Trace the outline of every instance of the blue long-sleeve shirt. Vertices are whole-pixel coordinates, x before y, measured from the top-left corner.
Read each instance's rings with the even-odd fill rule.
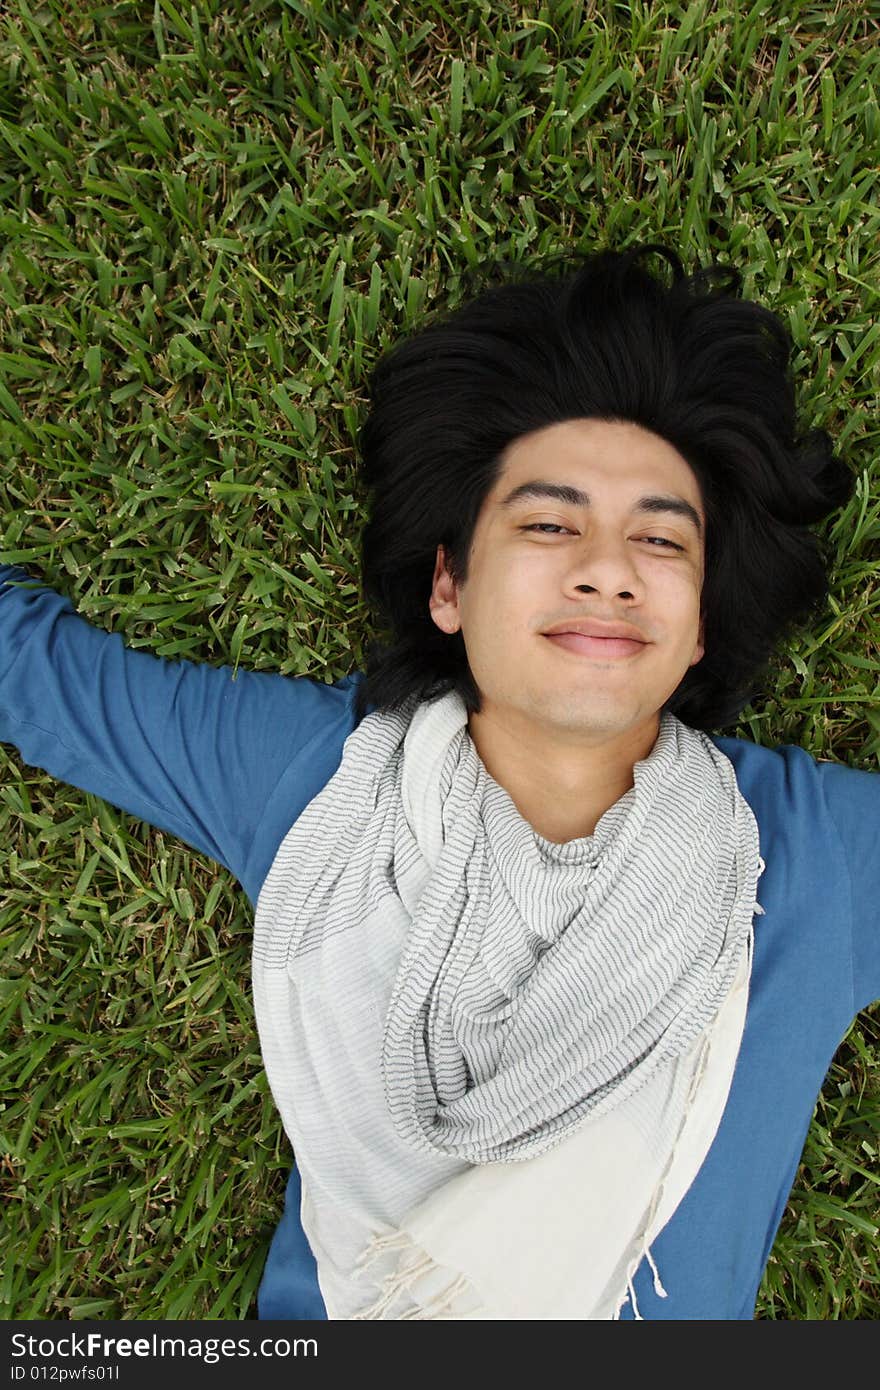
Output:
[[[880,775],[815,760],[797,746],[766,749],[742,739],[715,739],[733,763],[741,791],[756,815],[766,868],[757,888],[764,915],[757,918],[748,1016],[731,1091],[718,1134],[690,1190],[652,1248],[668,1297],[661,1300],[644,1265],[634,1279],[640,1313],[647,1319],[750,1319],[763,1273],[796,1171],[815,1103],[833,1054],[856,1013],[880,996]],[[356,725],[354,703],[361,672],[328,685],[307,678],[238,670],[152,656],[93,626],[75,612],[70,600],[14,566],[0,566],[0,740],[13,744],[24,761],[174,835],[224,866],[238,879],[255,908],[262,883],[288,828],[339,767],[344,740]],[[299,1220],[299,1175],[292,1169],[283,1216],[270,1249],[259,1297],[260,1316],[270,1318],[325,1318],[314,1261]]]

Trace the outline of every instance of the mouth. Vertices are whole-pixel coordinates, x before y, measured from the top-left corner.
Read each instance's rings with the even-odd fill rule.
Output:
[[[639,654],[645,649],[647,643],[628,638],[591,636],[575,632],[562,632],[542,634],[557,647],[583,657],[604,660],[620,660],[630,658]]]

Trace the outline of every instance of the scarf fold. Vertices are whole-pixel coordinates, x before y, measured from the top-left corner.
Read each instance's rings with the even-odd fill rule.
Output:
[[[468,734],[465,705],[456,693],[367,716],[346,741],[341,766],[282,841],[257,903],[253,961],[255,1005],[267,1074],[306,1184],[324,1196],[307,1204],[320,1281],[332,1317],[569,1316],[535,1313],[535,1291],[559,1256],[576,1208],[577,1262],[600,1271],[556,1291],[575,1317],[615,1316],[671,1191],[693,1181],[723,1113],[744,1022],[752,918],[761,863],[756,820],[738,789],[732,764],[706,736],[664,713],[654,748],[634,769],[634,786],[601,817],[592,836],[558,845],[536,834],[483,765]],[[357,1261],[329,1211],[344,1202],[361,1246]],[[538,1255],[524,1289],[492,1274],[523,1263],[523,1251]],[[522,1246],[527,1211],[543,1209],[543,1217]],[[463,1230],[480,1232],[475,1244],[455,1238]],[[604,1258],[584,1258],[592,1243]]]
[[[382,1270],[372,1302],[351,1315],[354,1319],[537,1320],[617,1319],[628,1298],[637,1319],[641,1317],[632,1280],[645,1256],[653,1269],[655,1294],[667,1297],[649,1248],[681,1202],[712,1143],[726,1104],[745,1019],[751,956],[749,944],[729,995],[714,1022],[688,1055],[670,1068],[660,1069],[630,1103],[583,1121],[563,1143],[525,1163],[476,1165],[443,1184],[403,1218],[397,1231],[375,1235],[356,1263],[359,1274]],[[673,1119],[679,1133],[662,1135]]]

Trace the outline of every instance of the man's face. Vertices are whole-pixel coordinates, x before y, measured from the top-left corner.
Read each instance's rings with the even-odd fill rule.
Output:
[[[483,700],[481,715],[527,734],[530,722],[571,741],[594,743],[649,728],[689,667],[702,657],[700,601],[704,562],[705,518],[699,486],[691,468],[670,444],[636,424],[579,419],[555,424],[518,439],[504,452],[502,472],[483,504],[475,527],[466,582],[456,585],[445,571],[443,547],[439,546],[430,606],[436,624],[447,633],[461,628],[470,668]],[[527,483],[573,490],[581,496],[514,494]],[[580,621],[593,624],[593,635],[570,637],[545,635]],[[621,627],[627,637],[607,634]]]

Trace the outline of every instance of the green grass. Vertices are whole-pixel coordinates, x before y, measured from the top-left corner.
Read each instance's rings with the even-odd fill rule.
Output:
[[[766,699],[745,713],[740,730],[763,743],[791,742],[864,768],[880,767],[880,593],[875,572],[880,534],[878,254],[880,243],[880,47],[876,21],[863,3],[512,4],[499,0],[426,0],[407,6],[224,1],[7,0],[0,36],[0,561],[21,563],[71,597],[82,616],[157,654],[333,680],[362,665],[371,618],[359,595],[355,550],[363,506],[351,451],[368,371],[383,349],[425,316],[467,297],[473,273],[495,256],[530,262],[565,249],[663,238],[691,265],[717,255],[744,271],[744,292],[772,306],[792,328],[803,422],[828,428],[859,479],[857,499],[827,530],[835,562],[828,620],[784,651]],[[211,862],[98,799],[23,766],[9,745],[0,748],[0,925],[3,935],[0,1152],[5,1190],[0,1301],[6,1318],[240,1318],[249,1314],[290,1158],[261,1070],[248,984],[251,910],[235,879]],[[850,1031],[829,1073],[757,1305],[759,1318],[874,1319],[880,1315],[880,1011],[874,1006]]]

